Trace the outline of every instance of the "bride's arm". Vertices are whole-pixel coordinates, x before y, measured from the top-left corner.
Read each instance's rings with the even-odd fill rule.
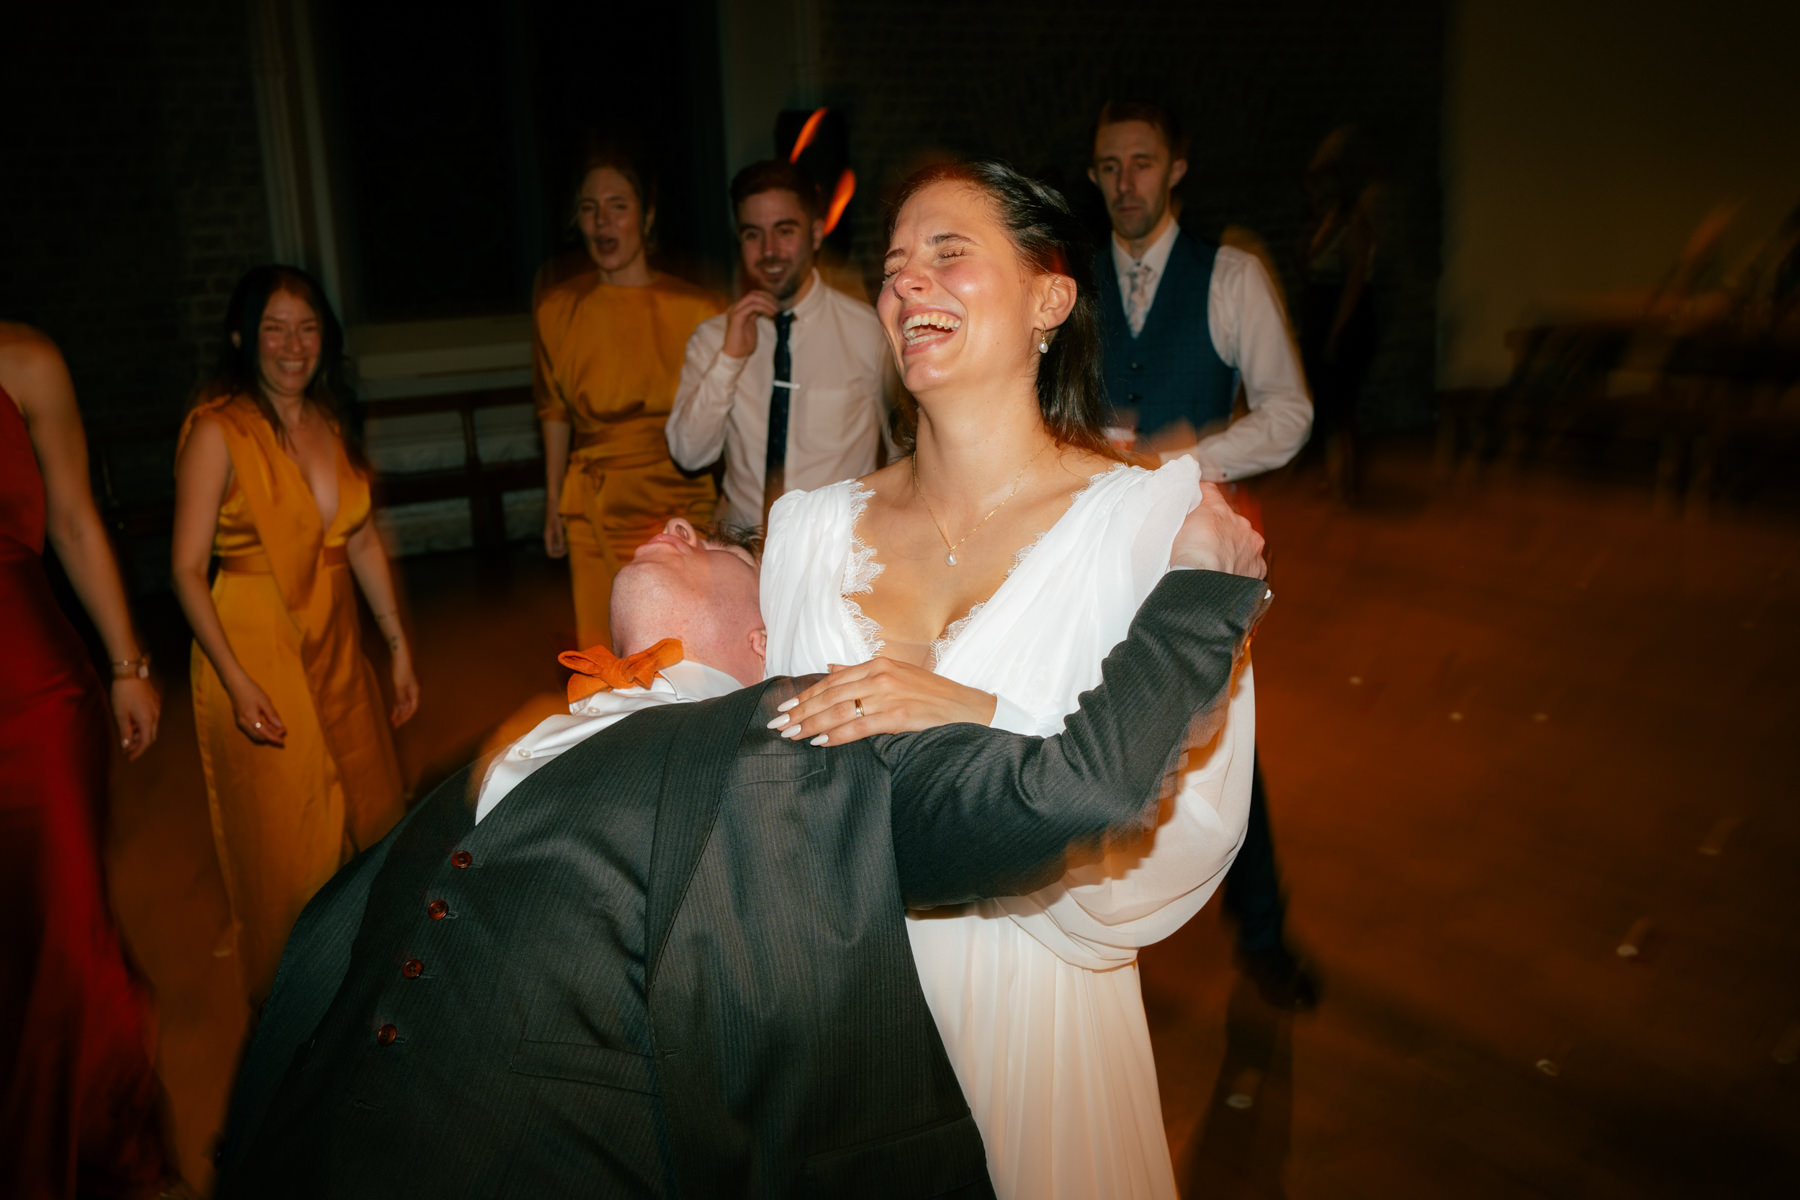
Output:
[[[1242,841],[1253,767],[1255,710],[1253,677],[1247,659],[1234,679],[1229,702],[1212,724],[1191,730],[1184,758],[1151,828],[1113,839],[1103,850],[1071,868],[1058,882],[1031,894],[995,902],[999,907],[1065,960],[1097,970],[1131,960],[1138,948],[1166,937],[1198,911],[1218,888]],[[1244,574],[1263,575],[1261,538],[1225,505],[1222,494],[1209,485],[1175,537],[1167,561],[1171,568],[1212,566],[1223,561]]]
[[[795,697],[771,725],[790,738],[811,740],[816,745],[840,745],[876,734],[915,732],[955,722],[1021,727],[1030,719],[1012,709],[1002,716],[997,709],[1006,702],[992,694],[957,683],[922,667],[880,657],[853,666],[829,665],[827,677]],[[1218,486],[1202,484],[1197,502],[1176,532],[1168,560],[1170,567],[1200,569],[1256,578],[1265,576],[1262,536],[1232,510]]]

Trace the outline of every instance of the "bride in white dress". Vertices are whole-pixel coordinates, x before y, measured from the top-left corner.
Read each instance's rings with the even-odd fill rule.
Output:
[[[878,311],[918,410],[914,454],[863,479],[784,497],[773,508],[761,578],[770,674],[803,674],[839,667],[792,708],[784,733],[830,744],[965,719],[1044,736],[1058,731],[1168,562],[1174,534],[1201,494],[1195,465],[1184,458],[1153,472],[1121,461],[1103,440],[1097,313],[1077,223],[1060,195],[994,163],[931,168],[908,181],[891,235]],[[1071,867],[1060,883],[1033,895],[909,914],[909,931],[925,995],[986,1144],[990,1173],[1001,1198],[1176,1197],[1135,959],[1138,947],[1169,935],[1206,903],[1236,852],[1247,812],[1253,744],[1253,689],[1246,661],[1228,703],[1192,744],[1151,828]]]

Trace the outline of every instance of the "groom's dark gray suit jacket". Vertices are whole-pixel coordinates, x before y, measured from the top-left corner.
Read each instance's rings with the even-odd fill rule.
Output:
[[[480,763],[448,781],[316,896],[297,923],[239,1077],[220,1154],[219,1197],[990,1196],[983,1148],[916,980],[903,909],[1030,890],[1058,876],[1067,847],[1142,820],[1191,718],[1228,688],[1235,654],[1266,592],[1259,580],[1188,570],[1162,580],[1061,735],[1045,740],[966,724],[818,749],[781,739],[764,724],[806,681],[775,679],[716,700],[649,709],[615,723],[528,777],[477,827],[472,820]]]

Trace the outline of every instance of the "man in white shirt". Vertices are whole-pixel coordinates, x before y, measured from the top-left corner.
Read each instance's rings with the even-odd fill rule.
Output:
[[[1093,264],[1105,343],[1104,373],[1109,400],[1136,435],[1136,449],[1168,459],[1185,454],[1200,463],[1202,479],[1218,483],[1244,479],[1285,465],[1301,449],[1311,426],[1312,409],[1301,362],[1273,283],[1259,259],[1241,250],[1207,243],[1179,229],[1170,195],[1187,171],[1186,141],[1172,112],[1158,104],[1111,101],[1097,120],[1090,177],[1103,194],[1113,233]],[[1317,1003],[1318,984],[1286,944],[1284,907],[1260,768],[1254,774],[1246,838],[1222,891],[1222,908],[1237,924],[1239,962],[1270,1004],[1307,1010]],[[1249,412],[1234,422],[1232,416],[1240,381]]]
[[[889,434],[891,356],[873,307],[827,287],[812,263],[825,232],[815,187],[795,165],[773,160],[748,166],[735,177],[731,190],[747,292],[726,312],[701,324],[688,341],[679,389],[665,430],[673,459],[687,470],[701,470],[725,454],[725,477],[720,520],[743,527],[764,525],[770,504],[787,490],[813,488],[870,473]]]
[[[798,744],[800,680],[760,681],[763,635],[752,556],[674,519],[620,571],[610,599],[615,653],[595,647],[578,667],[606,690],[538,728],[496,759],[457,773],[320,891],[297,923],[237,1082],[219,1155],[219,1197],[384,1199],[406,1189],[434,1196],[879,1195],[992,1198],[984,1148],[917,980],[902,910],[1033,890],[1062,875],[1066,850],[1140,823],[1194,714],[1224,702],[1245,639],[1265,601],[1259,538],[1211,493],[1176,538],[1175,569],[1157,585],[1061,735],[1041,740],[960,722],[911,733]]]

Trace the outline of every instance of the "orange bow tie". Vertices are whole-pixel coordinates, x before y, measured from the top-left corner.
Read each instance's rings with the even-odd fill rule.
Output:
[[[585,650],[562,652],[558,662],[576,672],[568,682],[568,702],[572,705],[600,691],[632,687],[647,688],[660,671],[683,660],[683,648],[679,639],[667,638],[646,649],[623,657],[616,656],[606,645],[596,645]]]

